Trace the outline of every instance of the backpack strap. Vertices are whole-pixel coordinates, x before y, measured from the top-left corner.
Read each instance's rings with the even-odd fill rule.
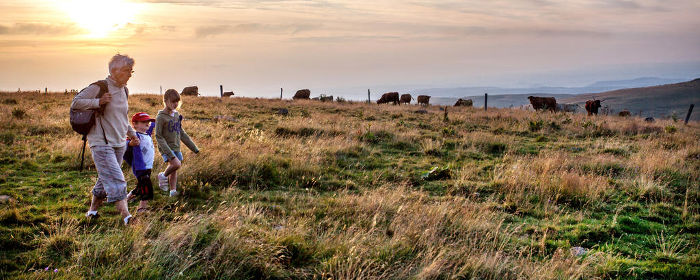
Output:
[[[100,89],[98,93],[97,98],[101,98],[104,94],[108,92],[108,88],[107,81],[105,80],[99,80],[95,82],[90,85],[95,85],[99,86]],[[100,105],[100,109],[97,112],[97,116],[99,119],[100,125],[102,128],[103,139],[108,146],[110,144],[106,138],[106,135],[104,131],[104,127],[101,121],[101,115],[104,110],[105,105]]]
[[[127,101],[129,97],[129,91],[127,87],[125,85],[124,89],[126,94]]]
[[[106,80],[99,80],[89,85],[96,85],[99,87],[99,91],[96,97],[97,99],[101,98],[104,94],[108,92],[108,86]],[[102,113],[103,110],[106,105],[100,105],[100,110],[99,108],[98,113]]]

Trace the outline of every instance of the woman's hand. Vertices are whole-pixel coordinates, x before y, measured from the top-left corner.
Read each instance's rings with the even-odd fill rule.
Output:
[[[130,138],[130,144],[128,145],[133,146],[138,146],[140,143],[140,141],[138,137],[134,135],[128,136],[129,140]]]

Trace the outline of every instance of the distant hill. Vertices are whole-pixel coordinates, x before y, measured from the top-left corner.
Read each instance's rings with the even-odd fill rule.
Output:
[[[651,77],[643,77],[635,79],[623,80],[599,81],[586,86],[578,87],[560,87],[546,86],[513,88],[491,87],[466,87],[444,88],[432,88],[409,90],[410,93],[430,95],[434,97],[447,97],[482,96],[487,92],[489,96],[504,95],[524,95],[553,96],[569,94],[573,95],[578,94],[603,92],[627,88],[634,88],[675,83],[686,81],[683,79],[671,79]],[[493,107],[504,107],[495,105]],[[509,102],[505,107],[510,106]]]
[[[683,82],[687,80],[683,79],[670,79],[651,77],[642,77],[639,78],[628,80],[598,81],[587,86],[589,87],[600,88],[607,87],[611,87],[616,89],[629,88],[633,88],[653,86]]]
[[[637,116],[641,111],[641,116],[652,116],[656,118],[667,118],[675,113],[680,119],[684,119],[690,104],[695,104],[695,108],[691,118],[693,120],[700,120],[700,79],[696,79],[691,81],[679,83],[637,88],[633,88],[610,91],[598,93],[590,93],[575,95],[560,101],[564,103],[572,103],[585,104],[586,100],[596,99],[595,98],[604,100],[602,105],[607,106],[614,112],[618,112],[622,110],[628,110]]]

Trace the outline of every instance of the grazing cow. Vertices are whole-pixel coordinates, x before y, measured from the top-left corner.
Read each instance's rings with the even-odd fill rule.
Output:
[[[586,103],[585,107],[589,117],[590,116],[593,114],[597,115],[598,114],[598,110],[601,106],[601,100],[587,100]]]
[[[223,92],[222,98],[223,97],[229,97],[234,95],[234,92],[230,91],[231,92]]]
[[[557,111],[568,112],[576,112],[579,105],[577,104],[557,104],[556,107],[557,107]]]
[[[308,89],[300,89],[302,90],[298,90],[293,97],[294,100],[299,99],[307,99],[307,101],[310,97],[310,90]]]
[[[387,92],[389,93],[384,93],[378,101],[377,99],[377,104],[383,104],[391,102],[395,105],[399,104],[399,93],[397,92]]]
[[[190,86],[184,88],[181,93],[182,95],[193,96],[198,96],[198,87],[196,86]]]
[[[409,104],[410,104],[412,97],[410,94],[402,94],[400,97],[400,104],[404,103]]]
[[[555,111],[557,107],[556,99],[553,97],[540,97],[528,96],[528,98],[533,107],[536,111],[546,109],[546,110]]]
[[[428,106],[429,104],[429,100],[431,96],[423,95],[419,95],[417,98],[417,102],[418,104]]]
[[[320,101],[325,102],[329,101],[331,102],[333,101],[333,97],[332,95],[328,96],[324,95],[321,95],[319,99]]]
[[[457,100],[457,101],[454,105],[455,107],[459,106],[472,107],[473,105],[473,101],[470,99],[461,99],[461,98]]]
[[[627,110],[622,110],[624,111],[620,111],[618,115],[621,117],[626,117],[631,116],[631,112]]]

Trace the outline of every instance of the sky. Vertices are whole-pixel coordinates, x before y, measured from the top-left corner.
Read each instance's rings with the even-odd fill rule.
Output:
[[[366,94],[366,88],[405,90],[440,87],[475,86],[523,87],[538,86],[583,86],[597,81],[649,77],[694,79],[700,76],[700,0],[582,0],[560,1],[540,0],[442,1],[408,0],[403,1],[287,0],[230,1],[162,0],[131,1],[75,0],[55,1],[33,0],[0,0],[0,90],[35,89],[48,90],[80,89],[108,74],[107,61],[116,53],[127,54],[136,60],[135,73],[128,85],[132,93],[157,93],[162,89],[197,85],[204,95],[219,95],[219,85],[239,96],[277,97],[282,87],[290,97],[296,89],[311,88],[313,96],[321,93]]]

